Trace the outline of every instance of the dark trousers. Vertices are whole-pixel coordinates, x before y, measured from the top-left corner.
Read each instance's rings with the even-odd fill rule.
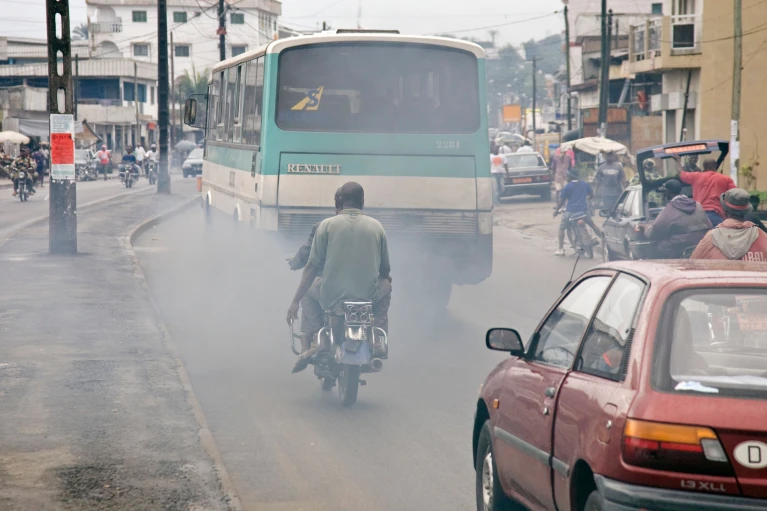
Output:
[[[725,220],[715,211],[704,211],[711,222],[713,227],[715,228]]]

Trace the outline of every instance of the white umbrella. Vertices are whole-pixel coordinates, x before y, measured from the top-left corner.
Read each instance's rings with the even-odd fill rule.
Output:
[[[29,137],[14,131],[4,131],[0,133],[0,143],[10,142],[16,144],[28,144],[30,141]]]

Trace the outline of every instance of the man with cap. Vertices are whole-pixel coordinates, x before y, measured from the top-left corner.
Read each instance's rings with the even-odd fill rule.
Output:
[[[701,241],[691,256],[692,259],[739,260],[748,261],[767,262],[767,233],[763,232],[754,224],[745,220],[746,216],[752,209],[747,191],[739,188],[733,188],[722,194],[720,198],[722,208],[726,218],[719,226],[708,233]]]
[[[703,209],[702,205],[681,193],[682,189],[682,183],[675,179],[670,179],[658,190],[664,193],[669,202],[657,217],[652,224],[642,226],[646,237],[655,243],[655,252],[658,258],[682,258],[686,248],[697,246],[708,231],[712,229],[712,225]]]
[[[720,196],[725,192],[736,187],[733,181],[729,176],[717,172],[717,161],[712,158],[703,161],[703,172],[688,172],[683,170],[679,173],[681,181],[692,186],[693,198],[702,205],[714,227],[715,227],[725,219],[725,213],[720,203]]]
[[[605,162],[600,165],[595,176],[596,185],[595,196],[601,199],[602,209],[612,209],[615,205],[627,184],[624,168],[622,164],[618,161],[617,154],[613,151],[608,151],[605,155]]]

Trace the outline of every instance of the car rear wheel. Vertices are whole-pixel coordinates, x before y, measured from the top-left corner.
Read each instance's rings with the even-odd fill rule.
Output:
[[[601,511],[605,509],[604,501],[602,496],[598,490],[594,490],[589,496],[583,509],[583,511]]]
[[[475,473],[476,473],[476,491],[477,511],[520,511],[524,508],[505,494],[500,484],[493,452],[490,420],[484,423],[477,446]]]

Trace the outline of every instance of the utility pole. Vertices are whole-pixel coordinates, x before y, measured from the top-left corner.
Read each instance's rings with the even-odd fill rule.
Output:
[[[606,134],[607,112],[605,89],[609,81],[609,55],[607,9],[607,0],[601,0],[601,70],[599,90],[599,132],[603,138]]]
[[[138,62],[134,61],[134,94],[135,116],[135,133],[133,143],[134,151],[138,145],[140,138],[140,134],[139,111],[138,94],[137,71],[137,63]]]
[[[532,64],[532,107],[533,113],[532,117],[533,137],[533,143],[535,147],[536,135],[536,106],[537,93],[536,88],[537,62],[538,58],[535,57],[530,60]]]
[[[69,6],[68,0],[46,0],[48,61],[48,101],[50,117],[51,169],[49,195],[49,254],[77,254],[76,187],[74,157],[74,129],[72,73]],[[58,55],[59,51],[63,59],[62,74],[58,73]],[[59,90],[64,90],[64,105],[59,105]],[[57,28],[57,20],[62,24]]]
[[[736,185],[738,184],[738,175],[740,155],[739,125],[741,105],[741,83],[742,61],[742,0],[734,0],[734,59],[733,82],[732,105],[732,114],[730,140],[730,176]]]
[[[158,193],[171,194],[171,187],[168,160],[168,111],[169,93],[168,70],[168,41],[167,18],[167,0],[158,0],[158,96],[159,118],[159,168],[157,189]]]
[[[218,16],[219,26],[217,32],[219,36],[219,49],[220,61],[226,60],[226,28],[225,9],[225,5],[224,0],[218,0]]]
[[[175,72],[174,59],[175,49],[173,41],[173,33],[171,30],[170,35],[170,50],[171,72],[171,123],[171,130],[170,135],[171,148],[174,148],[176,143],[176,126],[175,122],[176,114],[176,107],[175,109],[176,97]]]
[[[567,77],[566,81],[567,89],[567,121],[568,131],[572,130],[572,122],[571,101],[570,88],[571,84],[570,41],[568,6],[566,3],[564,9],[565,31],[565,35],[566,39],[565,43],[566,57],[566,69]]]
[[[79,88],[79,54],[75,54],[75,71],[74,94],[74,98],[73,111],[75,120],[79,119],[78,118],[78,110]]]

